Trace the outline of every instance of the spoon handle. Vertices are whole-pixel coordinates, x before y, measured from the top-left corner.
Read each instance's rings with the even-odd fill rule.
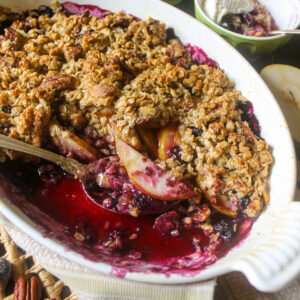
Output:
[[[300,30],[294,29],[296,30],[273,30],[268,33],[272,35],[275,34],[300,34]]]
[[[73,174],[76,178],[81,174],[80,171],[83,165],[75,160],[69,158],[65,158],[65,157],[43,149],[31,145],[15,139],[6,136],[0,133],[0,147],[25,153],[47,160],[56,164],[63,168],[67,172]]]

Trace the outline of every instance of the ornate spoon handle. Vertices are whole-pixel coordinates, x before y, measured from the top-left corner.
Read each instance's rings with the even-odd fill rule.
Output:
[[[0,134],[0,147],[25,153],[47,160],[56,164],[63,168],[67,172],[72,174],[76,177],[80,178],[82,173],[83,165],[75,160],[69,158],[65,158],[65,157],[43,149],[36,147],[15,139],[8,137],[4,135]]]

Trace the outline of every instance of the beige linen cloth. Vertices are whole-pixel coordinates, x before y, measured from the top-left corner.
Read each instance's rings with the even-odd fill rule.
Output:
[[[103,300],[175,300],[179,299],[186,300],[209,300],[213,299],[215,280],[212,280],[199,283],[187,284],[163,285],[135,282],[95,272],[72,262],[60,256],[54,252],[46,248],[28,236],[8,220],[0,213],[0,222],[5,228],[17,245],[36,258],[39,264],[55,276],[59,278],[73,290],[80,299],[85,300],[92,300],[96,299]]]

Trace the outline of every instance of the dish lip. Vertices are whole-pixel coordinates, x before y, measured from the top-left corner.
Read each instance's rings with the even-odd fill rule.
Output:
[[[52,250],[66,258],[72,261],[80,264],[97,271],[108,274],[112,274],[112,266],[106,263],[100,262],[92,262],[86,259],[82,256],[74,251],[68,250],[59,242],[49,238],[45,238],[30,219],[26,216],[16,207],[7,201],[0,201],[0,205],[1,211],[8,219],[13,221],[19,228],[46,247]],[[214,264],[207,267],[196,275],[192,277],[184,277],[180,275],[173,274],[167,278],[163,273],[146,273],[128,272],[125,277],[126,279],[152,283],[172,284],[194,282],[207,279],[227,273],[234,270],[232,265],[228,263],[224,263],[221,265]],[[259,75],[246,59],[232,46],[215,32],[186,13],[166,3],[156,0],[144,0],[145,6],[150,4],[167,8],[171,12],[176,12],[182,14],[191,19],[194,25],[200,28],[201,31],[206,31],[227,48],[237,56],[252,73],[255,73],[256,78],[265,89],[266,91],[273,100],[273,105],[277,108],[278,112],[281,116],[284,126],[287,126],[285,118],[279,107],[279,106],[271,92],[265,83]],[[286,133],[292,157],[291,167],[293,171],[292,180],[289,185],[290,187],[290,194],[286,203],[289,203],[293,201],[293,193],[292,191],[296,184],[296,168],[295,151],[293,147],[292,140],[289,130],[286,128]],[[89,1],[75,0],[76,3],[85,4],[89,3]],[[35,0],[36,5],[44,4],[47,1],[41,1]],[[105,7],[105,2],[99,1],[99,6]],[[139,4],[140,0],[133,0],[135,2]],[[235,261],[238,262],[239,258]],[[119,9],[125,9],[123,7]]]
[[[207,22],[213,26],[214,26],[219,30],[225,35],[234,37],[239,39],[242,40],[250,42],[252,41],[259,42],[266,42],[279,39],[284,37],[288,35],[286,34],[280,34],[272,36],[262,37],[258,37],[248,36],[231,31],[221,26],[209,18],[205,12],[203,10],[199,3],[200,0],[194,0],[195,7],[201,15]],[[293,28],[288,28],[291,29],[296,29],[300,24],[300,17],[299,20],[297,24],[298,25]],[[298,9],[300,13],[300,3],[298,3]]]

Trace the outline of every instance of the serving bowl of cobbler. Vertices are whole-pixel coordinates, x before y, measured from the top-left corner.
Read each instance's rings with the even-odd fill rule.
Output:
[[[289,34],[270,34],[270,32],[278,30],[292,30],[297,28],[300,24],[300,3],[296,0],[289,0],[284,2],[280,2],[275,0],[223,0],[219,1],[213,0],[194,0],[195,14],[198,19],[228,40],[231,44],[246,53],[254,55],[259,55],[271,53],[277,48],[286,44],[292,36]]]
[[[156,1],[116,1],[78,1],[61,3],[45,1],[1,1],[0,89],[1,123],[1,134],[56,153],[94,167],[95,173],[92,182],[82,182],[50,162],[6,149],[1,150],[0,177],[1,212],[18,227],[45,246],[73,261],[97,271],[139,281],[172,284],[203,280],[235,270],[243,272],[252,284],[261,290],[272,291],[284,285],[298,273],[300,256],[299,221],[299,206],[293,200],[295,184],[295,154],[286,122],[273,96],[262,80],[243,57],[221,38],[196,20],[164,2]]]

